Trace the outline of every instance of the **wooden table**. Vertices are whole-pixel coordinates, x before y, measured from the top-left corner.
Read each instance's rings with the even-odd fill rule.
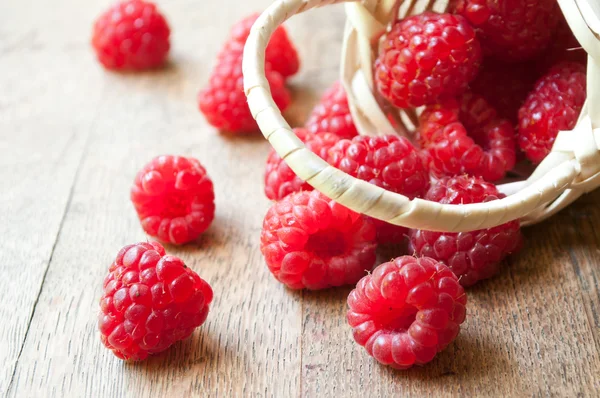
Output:
[[[400,372],[379,365],[354,343],[345,320],[347,288],[316,292],[290,292],[274,280],[263,263],[258,244],[262,218],[269,204],[262,192],[262,171],[269,146],[260,135],[230,139],[217,134],[196,110],[196,93],[206,82],[216,53],[232,21],[266,7],[270,0],[178,0],[159,2],[173,27],[171,63],[163,70],[137,74],[108,73],[99,67],[89,47],[92,20],[111,2],[107,0],[42,2],[30,0],[13,0],[0,3],[0,290],[0,392],[12,397],[195,396],[351,396],[368,397],[409,395],[504,396],[594,396],[600,391],[600,269],[600,192],[588,195],[548,222],[525,230],[527,248],[519,257],[508,262],[501,275],[469,290],[468,316],[458,340],[426,367]],[[216,297],[207,322],[188,340],[143,363],[133,364],[118,360],[100,344],[96,322],[102,280],[118,249],[126,244],[146,239],[127,196],[135,173],[151,157],[164,153],[191,155],[203,161],[215,181],[217,213],[215,222],[198,244],[168,248],[213,285]],[[287,116],[299,126],[323,89],[337,78],[344,9],[336,5],[296,17],[288,25],[303,59],[302,72],[291,81],[295,101]]]

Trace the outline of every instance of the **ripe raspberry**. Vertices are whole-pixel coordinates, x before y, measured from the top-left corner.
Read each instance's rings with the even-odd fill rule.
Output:
[[[454,15],[425,12],[396,22],[384,41],[375,65],[375,79],[377,88],[380,94],[394,105],[401,108],[415,107],[435,102],[442,96],[457,95],[464,91],[471,80],[476,76],[482,58],[480,46],[474,31],[463,17]]]
[[[345,90],[341,82],[337,81],[324,93],[319,104],[313,109],[305,127],[312,133],[323,132],[330,132],[335,134],[342,138],[350,139],[358,134],[351,115]]]
[[[308,191],[313,190],[312,186],[300,179],[280,156],[272,149],[267,159],[264,179],[265,187],[264,191],[266,196],[271,200],[279,200],[291,193],[303,190]],[[305,144],[307,148],[319,156],[323,159],[327,159],[327,153],[330,148],[341,139],[337,135],[330,133],[323,133],[311,134],[305,129],[297,128],[293,131]]]
[[[554,67],[536,83],[534,88],[519,111],[519,145],[529,159],[535,163],[541,162],[551,150],[559,130],[569,130],[574,127],[586,97],[586,76],[585,67],[578,63],[566,62]]]
[[[486,181],[495,181],[504,177],[505,173],[514,167],[516,159],[516,141],[514,129],[509,121],[498,117],[495,110],[481,97],[470,92],[461,96],[459,100],[449,99],[438,104],[427,107],[420,117],[420,142],[426,149],[429,155],[431,171],[436,177],[456,175],[465,173],[483,177]]]
[[[300,63],[297,51],[293,44],[289,38],[286,30],[283,26],[279,26],[274,32],[268,44],[265,54],[266,63],[270,64],[272,70],[279,73],[285,79],[297,73],[299,69]],[[225,44],[226,51],[236,48],[243,48],[248,37],[252,26],[259,16],[259,14],[252,14],[233,25],[230,34],[229,41]]]
[[[556,28],[548,48],[536,62],[537,69],[545,73],[553,66],[561,62],[569,61],[579,63],[586,66],[587,62],[587,53],[581,46],[573,34],[571,29],[562,14],[560,20]]]
[[[328,162],[333,166],[353,176],[388,190],[405,195],[411,199],[422,196],[426,191],[429,185],[429,173],[417,151],[406,138],[395,135],[386,135],[382,136],[358,136],[350,140],[341,140],[329,150]],[[407,229],[403,227],[389,224],[379,220],[374,220],[377,227],[378,243],[400,243],[406,235]]]
[[[208,87],[201,91],[198,96],[199,108],[210,124],[218,129],[232,133],[246,133],[258,131],[258,127],[248,107],[243,87],[242,60],[242,53],[241,48],[220,54],[216,67],[212,73]],[[274,101],[281,111],[285,110],[290,103],[291,99],[283,78],[280,74],[270,69],[267,64],[265,73]]]
[[[455,13],[464,16],[474,27],[480,40],[484,53],[505,61],[521,61],[533,58],[538,55],[548,46],[553,31],[559,21],[560,11],[556,0],[451,0],[450,10]]]
[[[160,66],[166,59],[170,46],[169,41],[170,29],[165,19],[153,3],[139,0],[126,0],[112,6],[96,20],[93,30],[92,45],[95,49],[98,60],[108,69],[133,69],[140,70]]]
[[[104,292],[100,300],[99,328],[103,344],[119,358],[126,360],[142,360],[153,354],[163,351],[176,342],[188,338],[194,330],[205,322],[213,296],[213,292],[210,285],[184,264],[182,260],[174,256],[166,255],[163,247],[157,241],[124,246],[110,267],[103,285]]]
[[[313,290],[356,283],[366,272],[372,268],[376,259],[375,228],[366,216],[356,213],[329,199],[317,191],[291,193],[270,208],[265,217],[261,237],[261,250],[269,269],[278,280],[293,289],[307,288]]]
[[[481,96],[496,110],[499,116],[510,121],[513,125],[517,124],[519,107],[521,107],[539,75],[534,64],[531,63],[509,64],[502,63],[495,61],[484,62],[477,77],[471,82],[470,87],[472,92]]]
[[[189,242],[194,240],[209,227],[214,217],[215,208],[213,184],[204,167],[196,159],[177,156],[164,155],[155,158],[142,168],[137,175],[131,191],[131,198],[139,218],[146,233],[163,241],[178,245]]]
[[[368,353],[381,363],[399,369],[407,369],[415,365],[422,365],[432,360],[436,354],[444,349],[456,338],[465,319],[467,297],[454,274],[444,265],[430,258],[415,258],[408,255],[380,265],[370,274],[361,279],[348,298],[349,309],[347,315],[348,322],[353,329],[353,337],[358,344],[365,347]]]
[[[460,233],[447,233],[418,230],[411,230],[410,235],[411,246],[417,255],[431,257],[447,265],[458,278],[462,286],[470,286],[480,280],[488,278],[498,273],[501,261],[510,254],[520,249],[522,238],[520,231],[519,222],[515,220],[492,228]],[[425,199],[445,204],[464,204],[485,202],[501,198],[500,194],[495,186],[478,178],[464,175],[450,178],[446,177],[439,180],[428,192]]]

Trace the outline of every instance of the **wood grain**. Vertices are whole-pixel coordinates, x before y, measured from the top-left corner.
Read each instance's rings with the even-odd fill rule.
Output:
[[[35,0],[25,0],[12,7],[0,3],[0,180],[3,186],[0,195],[0,290],[6,293],[0,307],[0,350],[0,391],[12,397],[78,396],[245,396],[463,396],[595,396],[600,389],[600,295],[598,285],[600,257],[600,192],[588,195],[550,221],[526,230],[527,249],[508,264],[500,276],[471,289],[468,319],[458,340],[426,367],[400,372],[380,366],[353,342],[345,319],[347,287],[323,292],[293,293],[274,281],[263,262],[257,245],[262,219],[269,204],[262,193],[262,169],[269,147],[261,136],[234,138],[217,135],[196,110],[195,95],[207,80],[215,54],[231,23],[268,5],[269,0],[202,2],[189,0],[159,1],[173,28],[173,49],[170,65],[160,70],[138,74],[105,73],[95,62],[88,43],[91,21],[110,1],[60,0],[44,6],[44,13],[30,15]],[[141,364],[120,362],[100,344],[96,323],[101,282],[119,247],[145,238],[127,196],[135,172],[150,158],[166,152],[199,157],[215,181],[218,217],[198,244],[168,248],[211,283],[216,295],[208,320],[192,338]],[[302,72],[290,82],[295,101],[287,115],[294,125],[301,125],[322,90],[337,78],[344,8],[337,6],[311,12],[293,19],[288,25],[303,58]],[[382,260],[399,253],[389,249],[381,254]]]
[[[103,92],[86,93],[79,88],[90,84],[81,60],[55,56],[56,50],[47,48],[46,43],[40,36],[44,30],[50,30],[50,24],[35,20],[29,21],[20,13],[12,14],[3,3],[0,7],[0,178],[0,289],[4,293],[0,304],[0,339],[0,394],[5,393],[9,385],[26,336],[30,329],[30,323],[70,198],[73,181],[78,170],[90,131],[98,116],[94,110]],[[83,101],[89,109],[86,114],[74,112]],[[70,44],[64,41],[64,49]]]

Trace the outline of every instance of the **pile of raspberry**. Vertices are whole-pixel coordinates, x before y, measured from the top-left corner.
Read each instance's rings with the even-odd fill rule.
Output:
[[[493,201],[504,197],[497,186],[521,162],[541,163],[550,151],[559,131],[573,129],[586,97],[585,57],[581,55],[555,0],[451,0],[446,14],[427,12],[395,21],[382,38],[374,66],[373,82],[380,100],[401,111],[418,108],[418,128],[407,137],[360,130],[353,122],[353,101],[340,80],[326,90],[303,126],[293,131],[309,150],[342,172],[413,200],[417,198],[455,206]],[[455,340],[466,317],[466,288],[500,273],[505,259],[522,248],[519,220],[476,231],[450,233],[404,228],[352,211],[312,188],[272,149],[263,176],[265,196],[273,202],[264,217],[259,247],[272,277],[288,288],[316,290],[350,285],[347,318],[355,341],[380,363],[399,369],[425,364]],[[211,286],[179,258],[168,254],[160,242],[148,241],[122,247],[107,271],[100,303],[99,326],[102,343],[122,360],[142,360],[189,336],[207,320],[214,296]],[[193,157],[164,155],[153,158],[137,172],[129,196],[145,234],[171,245],[195,244],[208,231],[215,217],[214,184],[201,162]],[[92,43],[101,65],[112,70],[157,68],[166,62],[170,45],[170,29],[165,18],[154,4],[141,0],[125,0],[106,11],[94,24]],[[245,134],[259,131],[243,93],[242,53],[253,24],[259,16],[254,14],[234,24],[218,55],[208,82],[198,95],[198,106],[208,123],[224,133]],[[299,56],[284,27],[278,27],[266,49],[265,73],[274,101],[283,112],[292,100],[285,81],[299,71]],[[380,245],[392,246],[397,258],[377,265],[377,252]]]

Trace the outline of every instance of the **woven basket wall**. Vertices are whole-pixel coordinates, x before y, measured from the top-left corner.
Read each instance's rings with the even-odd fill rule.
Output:
[[[250,108],[264,136],[298,176],[329,197],[354,210],[391,223],[413,228],[453,232],[473,230],[495,226],[517,218],[525,225],[541,221],[551,216],[584,194],[600,186],[600,3],[596,0],[557,0],[569,25],[588,56],[587,99],[575,128],[571,131],[560,131],[552,151],[526,180],[499,185],[500,191],[506,194],[505,198],[489,202],[463,205],[445,205],[420,199],[410,200],[402,195],[388,191],[352,177],[331,166],[307,149],[295,135],[273,101],[264,74],[264,52],[270,36],[276,27],[292,16],[313,8],[335,3],[346,3],[347,22],[345,30],[341,66],[341,79],[346,89],[354,121],[360,133],[367,135],[392,133],[406,135],[415,128],[416,111],[395,111],[394,118],[396,122],[393,126],[388,119],[389,109],[382,110],[381,101],[377,101],[373,92],[372,66],[377,53],[377,39],[395,19],[429,10],[443,12],[449,4],[447,0],[415,0],[411,1],[381,0],[345,1],[341,0],[277,0],[256,21],[246,44],[243,65],[245,90]]]

